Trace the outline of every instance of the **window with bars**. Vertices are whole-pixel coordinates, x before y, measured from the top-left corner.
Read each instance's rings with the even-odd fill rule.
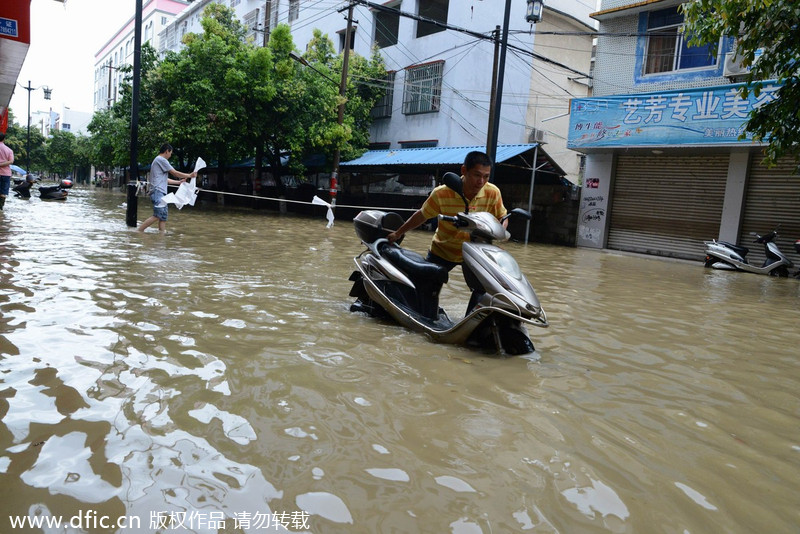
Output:
[[[403,114],[415,114],[435,112],[440,111],[441,97],[441,90],[444,61],[438,61],[406,68],[405,77],[403,103]]]
[[[251,38],[255,41],[259,40],[256,30],[260,30],[260,9],[256,8],[245,15],[244,20],[244,25],[247,30],[246,38],[250,39]]]
[[[718,43],[696,46],[689,46],[690,36],[683,34],[683,15],[677,7],[649,12],[647,16],[647,31],[646,54],[644,65],[644,74],[655,74],[695,68],[712,67],[717,65]]]
[[[384,95],[374,106],[371,111],[371,115],[373,119],[388,118],[392,116],[393,101],[394,85],[396,72],[392,71],[386,73],[385,82],[385,87],[386,91]]]
[[[289,8],[288,21],[291,22],[295,20],[299,17],[299,11],[300,7],[299,4],[299,0],[289,0]]]

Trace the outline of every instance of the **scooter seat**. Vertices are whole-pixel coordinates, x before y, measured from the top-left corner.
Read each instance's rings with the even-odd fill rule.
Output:
[[[747,255],[749,251],[749,249],[745,247],[728,242],[724,241],[718,241],[718,245],[719,244],[726,246],[730,248],[743,257]]]
[[[381,248],[380,254],[396,267],[405,273],[413,282],[423,281],[429,284],[445,284],[448,280],[448,270],[443,266],[428,261],[421,255],[413,251],[393,245],[389,245]]]

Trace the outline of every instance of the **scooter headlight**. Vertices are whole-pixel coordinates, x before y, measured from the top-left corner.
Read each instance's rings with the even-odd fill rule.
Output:
[[[508,253],[502,250],[485,250],[484,253],[490,259],[505,273],[516,280],[522,279],[522,274],[518,264],[514,258]]]

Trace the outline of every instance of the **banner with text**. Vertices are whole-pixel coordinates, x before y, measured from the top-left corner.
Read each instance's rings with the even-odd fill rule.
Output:
[[[751,91],[746,99],[741,97],[739,90],[742,84],[637,94],[615,95],[575,99],[571,103],[568,148],[575,149],[614,147],[744,144],[752,142],[751,136],[739,141],[750,112],[776,99],[780,85],[774,82],[765,82],[758,97]]]

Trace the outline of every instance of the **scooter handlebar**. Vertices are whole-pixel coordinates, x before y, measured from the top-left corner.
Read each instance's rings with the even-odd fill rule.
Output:
[[[469,223],[464,222],[466,221],[461,221],[458,217],[454,216],[451,216],[440,214],[438,219],[449,222],[455,225],[456,226],[465,226]]]

